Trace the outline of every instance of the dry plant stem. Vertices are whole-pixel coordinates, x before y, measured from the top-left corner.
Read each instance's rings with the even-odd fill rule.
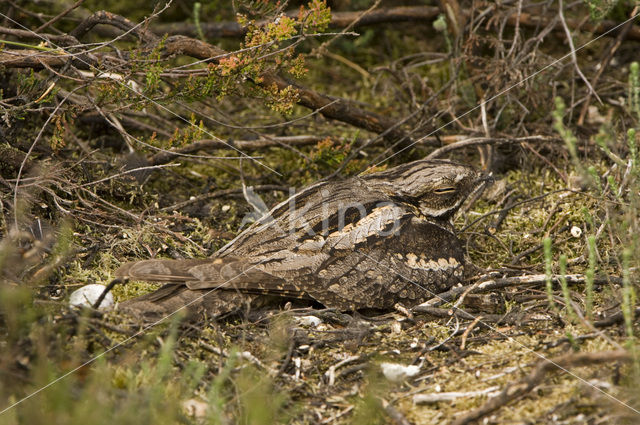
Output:
[[[593,79],[593,85],[597,86],[599,79],[607,68],[616,51],[618,50],[627,36],[634,23],[633,19],[624,25],[613,42],[609,45],[601,59],[599,65],[600,65]],[[582,107],[577,123],[579,125],[583,125],[589,108],[591,97],[591,93],[588,93]],[[635,16],[638,12],[638,5],[631,11],[631,16]]]
[[[95,309],[99,309],[104,299],[109,292],[118,284],[122,283],[123,285],[127,281],[119,278],[116,278],[111,281],[104,289],[98,298],[95,302],[92,307]]]
[[[56,115],[61,106],[67,101],[68,96],[59,102],[54,110],[48,117],[44,124],[41,127],[36,137],[25,155],[23,160],[18,171],[14,187],[13,188],[14,195],[13,197],[14,219],[14,223],[16,230],[18,227],[18,219],[17,214],[14,213],[18,211],[17,201],[18,203],[18,190],[22,173],[27,162],[37,143],[40,139],[45,129],[51,121]],[[74,89],[70,94],[74,91],[80,88],[79,86],[78,88]]]
[[[594,333],[598,336],[602,338],[608,343],[616,349],[623,350],[622,346],[610,338],[607,334],[602,331],[597,330],[594,325],[586,319],[581,307],[573,298],[577,297],[573,292],[570,301],[571,307],[576,316],[578,321],[585,329]],[[566,301],[561,297],[556,297],[555,302],[559,305],[566,305]]]
[[[41,33],[33,31],[20,29],[9,28],[0,26],[0,34],[11,35],[23,40],[28,39],[35,39],[40,40],[45,39],[46,41],[53,42],[65,46],[74,45],[78,45],[80,44],[76,38],[68,35],[57,35],[45,33]]]
[[[359,15],[353,19],[349,24],[342,29],[341,33],[345,33],[355,26],[360,21],[369,14],[377,8],[381,2],[381,0],[376,0],[367,10],[356,12]],[[326,51],[328,46],[338,39],[339,35],[336,35],[329,39],[330,40],[325,41],[311,52],[312,55],[321,54]]]
[[[0,64],[7,68],[28,68],[36,70],[43,68],[45,64],[53,68],[58,68],[67,65],[70,61],[76,68],[87,70],[97,65],[98,61],[93,56],[83,54],[79,55],[67,54],[58,54],[26,49],[18,50],[5,49],[0,52]]]
[[[96,12],[84,20],[69,34],[77,39],[83,36],[97,25],[102,24],[116,27],[126,33],[130,32],[137,38],[144,43],[156,43],[160,40],[156,35],[149,31],[142,25],[137,25],[128,19],[119,15],[112,13],[103,10]]]
[[[228,196],[234,194],[242,194],[243,192],[242,188],[236,188],[232,189],[226,189],[204,194],[189,200],[168,206],[160,209],[160,211],[172,211],[179,210],[188,205],[206,200]],[[290,187],[277,185],[259,185],[252,188],[256,191],[273,191],[288,192]]]
[[[36,29],[35,28],[34,32],[38,33],[46,28],[51,25],[52,25],[61,19],[75,9],[81,5],[85,0],[78,0],[78,1],[53,18],[46,22]]]
[[[449,341],[457,335],[460,328],[460,322],[457,314],[454,317],[456,322],[455,327],[451,333],[443,340],[437,344],[429,348],[428,347],[428,351],[433,351],[438,349],[441,347],[446,345],[448,341]],[[451,319],[450,319],[445,326],[447,326],[451,323]]]
[[[615,351],[607,351],[591,353],[585,353],[571,354],[553,359],[539,361],[529,375],[519,382],[509,384],[497,395],[488,400],[484,405],[454,420],[450,425],[463,425],[471,423],[505,406],[512,401],[525,395],[532,391],[537,386],[542,383],[547,373],[555,371],[559,368],[565,369],[573,367],[589,366],[597,364],[616,362],[627,362],[632,359],[630,354],[624,350],[619,350]]]
[[[480,315],[466,328],[463,334],[461,339],[460,350],[465,350],[466,346],[466,343],[468,336],[479,322],[483,319],[483,315]]]
[[[462,309],[454,307],[448,308],[447,309],[436,307],[426,306],[425,304],[413,307],[411,311],[415,313],[427,314],[434,317],[441,318],[447,318],[449,319],[453,317],[460,318],[466,320],[474,321],[477,317],[476,315],[469,313]],[[478,322],[486,327],[485,323],[510,323],[512,322],[511,318],[501,314],[482,314],[482,322]]]
[[[94,325],[101,328],[105,328],[111,331],[119,333],[125,335],[130,336],[134,334],[134,332],[121,327],[107,321],[106,321],[91,317],[88,317],[87,320]]]
[[[493,393],[500,389],[498,388],[500,387],[494,386],[482,390],[463,392],[450,392],[426,394],[418,394],[413,397],[414,404],[428,404],[440,402],[450,402],[455,401],[461,398],[476,397]]]
[[[516,17],[515,23],[514,34],[511,46],[507,54],[507,57],[511,57],[515,50],[515,48],[518,44],[520,32],[520,21],[522,10],[522,0],[518,0],[517,6]]]
[[[602,104],[601,100],[595,91],[591,84],[586,77],[582,72],[578,64],[577,57],[575,53],[575,49],[572,37],[571,32],[565,20],[563,10],[563,0],[559,0],[559,4],[558,15],[565,32],[570,49],[571,56],[572,62],[574,66],[576,71],[590,91],[588,93],[594,95],[598,101],[598,102]]]
[[[546,283],[546,274],[538,274],[534,275],[529,275],[485,280],[471,285],[456,287],[448,291],[438,294],[429,300],[411,309],[415,312],[425,307],[435,307],[451,301],[459,295],[469,290],[469,288],[474,288],[473,293],[485,292],[512,286],[531,285],[542,285]],[[586,279],[585,275],[575,274],[565,276],[567,282],[573,284],[580,283],[584,283]],[[600,284],[605,284],[611,281],[621,284],[622,278],[611,276],[604,278],[596,278],[593,283]],[[558,284],[560,279],[560,275],[555,275],[551,277],[554,283]]]
[[[380,398],[381,403],[383,408],[387,414],[394,424],[399,425],[411,425],[411,422],[408,421],[401,412],[394,408],[388,401],[383,398]]]
[[[295,349],[297,344],[295,336],[295,331],[289,342],[287,352],[285,358],[282,363],[278,369],[276,377],[277,376],[281,376],[284,372],[290,363]]]
[[[425,159],[435,159],[443,156],[449,152],[471,146],[492,145],[511,143],[542,142],[557,142],[562,140],[560,138],[539,135],[537,136],[529,136],[517,138],[497,138],[485,137],[469,138],[455,142],[437,149],[427,155]]]
[[[242,150],[256,150],[280,146],[284,144],[295,146],[304,146],[316,144],[325,138],[321,136],[301,135],[303,136],[262,137],[262,139],[245,141],[241,140],[228,142]],[[157,165],[166,163],[174,159],[182,154],[188,154],[203,150],[228,149],[228,144],[216,139],[204,139],[193,142],[186,146],[172,150],[157,153],[149,157],[148,160],[152,165]]]
[[[568,177],[565,173],[561,171],[548,159],[542,155],[529,144],[526,142],[522,142],[521,146],[522,145],[530,151],[537,157],[542,160],[545,164],[554,170],[559,177],[563,180],[566,186],[568,183]]]

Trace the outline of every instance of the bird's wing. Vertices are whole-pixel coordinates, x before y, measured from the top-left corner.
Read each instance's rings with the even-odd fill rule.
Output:
[[[413,306],[449,288],[463,279],[464,265],[464,250],[458,238],[444,227],[414,217],[401,219],[395,231],[383,226],[384,232],[367,231],[366,222],[348,232],[331,236],[326,244],[332,247],[332,253],[319,267],[312,287],[303,287],[315,300],[326,306],[347,310],[365,308],[388,309],[398,302]],[[350,250],[342,249],[343,244],[347,245],[354,243]],[[369,230],[377,227],[374,220]]]
[[[317,275],[331,262],[345,262],[341,257],[355,255],[354,249],[364,248],[371,243],[379,243],[395,234],[409,217],[406,209],[394,204],[372,205],[361,211],[343,211],[341,216],[330,216],[326,225],[317,228],[314,236],[306,234],[297,240],[293,247],[283,247],[279,250],[249,258],[230,255],[215,258],[182,260],[156,259],[127,263],[115,272],[117,277],[134,280],[163,282],[169,284],[158,290],[158,294],[148,294],[149,301],[165,299],[181,292],[180,287],[195,291],[204,290],[230,290],[247,294],[263,294],[294,298],[325,300],[326,289],[316,284],[323,279]]]

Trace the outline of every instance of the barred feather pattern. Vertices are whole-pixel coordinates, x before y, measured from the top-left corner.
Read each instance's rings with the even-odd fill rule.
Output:
[[[127,279],[165,282],[165,286],[155,293],[124,303],[126,308],[156,313],[166,313],[188,303],[190,311],[204,311],[215,316],[254,302],[264,296],[313,300],[327,307],[348,310],[367,308],[388,309],[397,303],[413,306],[459,282],[464,273],[464,251],[450,221],[454,213],[484,179],[469,166],[446,161],[422,160],[398,166],[385,171],[338,181],[320,182],[301,191],[278,205],[217,252],[213,258],[192,260],[147,260],[126,264],[117,271],[118,276]]]

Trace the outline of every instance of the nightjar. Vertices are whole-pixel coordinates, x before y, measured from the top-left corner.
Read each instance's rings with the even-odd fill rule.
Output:
[[[416,305],[462,280],[464,269],[464,250],[450,220],[461,205],[487,179],[468,166],[443,160],[419,160],[384,171],[337,181],[324,181],[306,188],[279,204],[222,248],[212,258],[183,260],[152,259],[124,264],[115,274],[121,279],[165,282],[157,291],[120,304],[126,309],[146,314],[167,314],[186,306],[190,313],[204,311],[213,316],[228,312],[248,303],[259,304],[268,296],[303,299],[318,302],[326,307],[344,310],[371,309],[391,309],[397,302],[407,306]]]

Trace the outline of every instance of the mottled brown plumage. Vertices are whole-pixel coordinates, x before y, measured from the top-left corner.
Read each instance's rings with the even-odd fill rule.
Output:
[[[270,213],[244,231],[211,258],[188,260],[148,260],[125,264],[116,273],[123,279],[165,282],[165,286],[155,292],[124,303],[126,309],[147,314],[166,314],[187,305],[189,312],[205,311],[214,316],[236,309],[244,304],[262,302],[264,295],[312,300],[329,307],[347,310],[368,308],[388,309],[398,302],[411,306],[449,288],[462,278],[464,266],[463,248],[451,224],[451,218],[470,193],[479,187],[482,177],[470,167],[446,161],[420,160],[381,172],[340,181],[321,182],[305,189],[273,208]]]

